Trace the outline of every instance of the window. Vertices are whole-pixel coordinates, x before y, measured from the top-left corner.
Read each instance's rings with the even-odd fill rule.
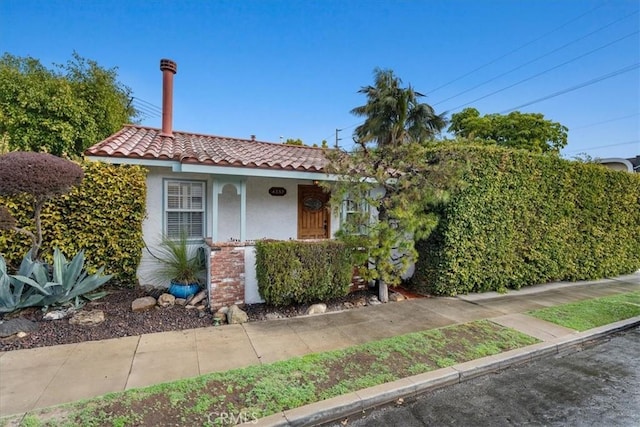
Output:
[[[371,220],[368,205],[364,200],[359,203],[350,199],[343,200],[342,213],[342,222],[346,229],[352,234],[366,235],[368,231],[368,226]]]
[[[197,181],[172,181],[166,180],[165,185],[165,234],[170,238],[175,238],[180,237],[181,232],[185,232],[190,239],[200,239],[204,237],[205,231],[204,223],[205,211],[205,183]]]

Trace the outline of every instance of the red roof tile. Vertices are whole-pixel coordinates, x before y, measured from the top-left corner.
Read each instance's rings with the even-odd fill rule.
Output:
[[[173,132],[174,138],[160,136],[160,129],[127,124],[123,129],[89,148],[85,151],[85,155],[102,157],[177,161],[181,163],[271,169],[322,172],[327,162],[322,149],[303,146],[297,146],[182,132]]]

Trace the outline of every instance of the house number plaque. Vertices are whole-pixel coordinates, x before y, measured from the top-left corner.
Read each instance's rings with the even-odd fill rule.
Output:
[[[272,187],[268,190],[270,195],[275,196],[282,196],[286,195],[286,189],[282,187]]]

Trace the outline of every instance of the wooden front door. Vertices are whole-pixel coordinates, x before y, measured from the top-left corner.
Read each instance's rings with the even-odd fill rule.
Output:
[[[330,195],[324,191],[321,187],[314,185],[298,185],[298,239],[321,239],[330,237],[330,210],[328,203]]]

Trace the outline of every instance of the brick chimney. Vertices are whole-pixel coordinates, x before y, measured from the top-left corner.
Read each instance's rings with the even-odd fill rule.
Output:
[[[173,88],[173,80],[174,76],[177,72],[177,64],[173,61],[169,59],[161,59],[160,64],[160,69],[163,74],[162,114],[162,129],[160,135],[161,136],[174,138],[172,130]]]

